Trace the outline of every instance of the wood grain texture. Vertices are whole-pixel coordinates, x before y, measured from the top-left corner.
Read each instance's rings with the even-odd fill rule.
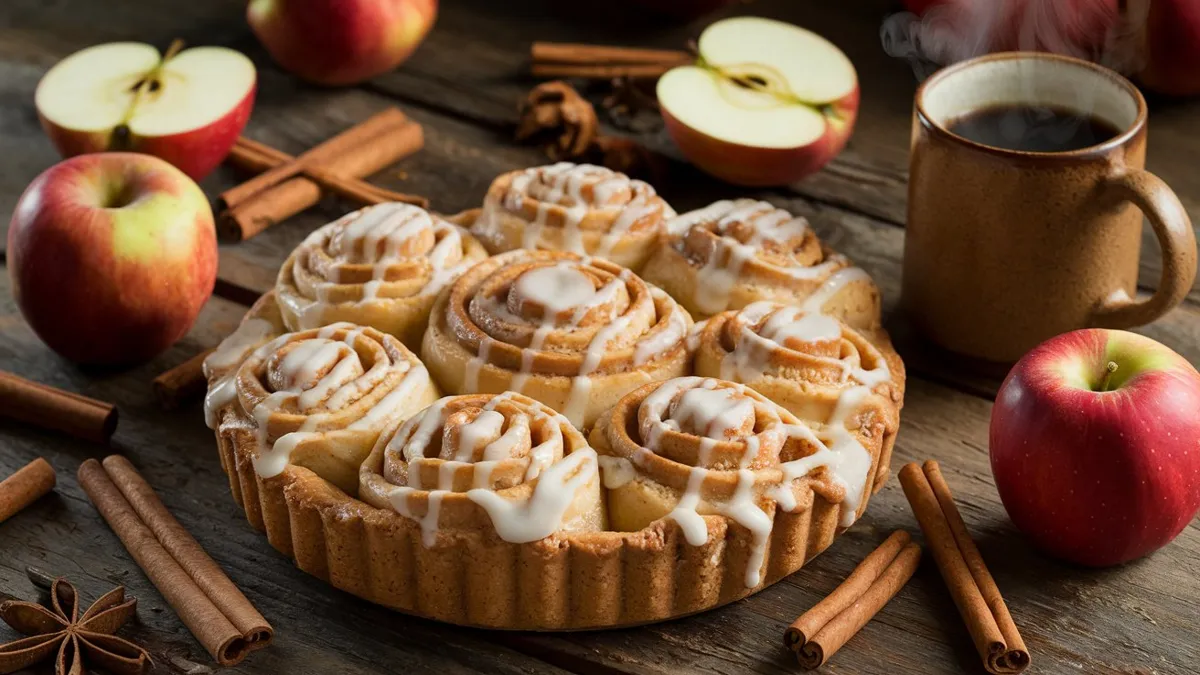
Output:
[[[197,404],[164,414],[156,407],[150,383],[154,376],[216,342],[231,330],[245,307],[216,297],[187,338],[150,364],[128,371],[83,371],[51,355],[16,314],[6,276],[0,286],[0,366],[31,378],[119,403],[123,419],[114,441],[157,488],[168,506],[267,617],[277,629],[277,644],[238,667],[238,673],[557,673],[792,673],[796,663],[780,642],[783,627],[829,592],[894,528],[920,533],[895,481],[876,497],[863,520],[805,569],[746,601],[698,616],[643,628],[580,634],[493,633],[447,627],[374,607],[306,576],[277,554],[246,522],[232,500]],[[878,47],[878,22],[897,6],[888,0],[836,3],[760,0],[744,11],[790,19],[828,36],[854,59],[863,82],[862,113],[850,145],[826,170],[785,190],[741,191],[716,183],[677,161],[659,189],[680,210],[701,206],[715,195],[764,197],[809,218],[819,235],[871,272],[884,291],[891,329],[912,373],[894,465],[930,457],[940,460],[968,523],[1034,655],[1035,672],[1183,674],[1200,658],[1194,623],[1200,595],[1200,527],[1194,522],[1174,544],[1145,560],[1106,571],[1082,570],[1050,561],[1013,532],[992,485],[986,450],[990,401],[1003,373],[967,369],[913,336],[894,309],[899,293],[910,106],[915,83],[907,64],[887,58]],[[385,188],[426,195],[444,213],[477,206],[495,174],[545,161],[540,152],[511,143],[516,103],[534,82],[526,77],[528,43],[545,39],[677,47],[704,25],[670,26],[543,0],[446,0],[436,30],[408,64],[359,88],[334,90],[304,86],[274,67],[243,23],[244,0],[173,3],[169,11],[150,0],[121,2],[8,0],[0,5],[0,209],[9,213],[26,184],[58,158],[38,126],[31,95],[44,69],[78,47],[129,38],[164,46],[175,36],[194,44],[223,44],[245,51],[259,66],[259,100],[246,134],[291,153],[300,152],[388,105],[399,105],[426,128],[425,150],[371,179]],[[0,526],[0,596],[33,597],[25,565],[70,576],[90,598],[121,582],[140,600],[139,622],[125,634],[148,645],[168,672],[208,673],[206,655],[136,567],[74,483],[74,469],[97,450],[38,430],[0,422],[0,476],[45,455],[65,478],[55,492]],[[821,671],[832,673],[981,673],[969,638],[933,565],[924,565],[912,582]],[[244,302],[271,286],[281,260],[312,229],[346,212],[348,205],[333,199],[245,243],[221,246],[220,293]],[[1191,170],[1200,147],[1194,124],[1199,104],[1154,101],[1149,166],[1178,190],[1200,222],[1200,173]],[[1185,306],[1142,330],[1200,364],[1200,309]],[[210,196],[235,183],[237,175],[223,167],[201,185]],[[646,144],[674,153],[661,130],[641,135]],[[1151,289],[1157,276],[1155,257],[1147,255],[1142,284]]]

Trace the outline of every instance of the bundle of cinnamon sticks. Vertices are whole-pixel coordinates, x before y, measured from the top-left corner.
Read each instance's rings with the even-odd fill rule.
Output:
[[[967,626],[987,672],[993,675],[1016,675],[1030,666],[1030,656],[1001,595],[964,523],[937,462],[930,460],[921,465],[914,463],[906,465],[899,474],[901,485],[918,521],[939,570]],[[896,531],[861,563],[836,590],[790,625],[784,633],[784,644],[794,652],[802,669],[819,668],[896,595],[913,575],[918,567],[921,551],[905,531]]]
[[[621,77],[632,78],[657,78],[672,68],[694,62],[696,57],[686,51],[678,50],[635,48],[572,43],[534,42],[531,49],[532,75],[539,78],[577,78],[608,79]]]
[[[226,666],[238,664],[249,652],[268,646],[273,637],[273,629],[249,601],[166,508],[146,481],[124,457],[114,454],[101,462],[91,459],[84,462],[78,471],[78,479],[85,492],[141,568],[190,630],[219,664]]]
[[[245,170],[259,173],[255,177],[221,194],[219,200],[224,209],[218,223],[219,232],[224,239],[238,241],[254,236],[267,228],[316,204],[326,192],[363,204],[397,201],[428,207],[428,200],[423,197],[387,190],[359,180],[415,153],[423,147],[423,129],[396,108],[388,108],[295,158],[260,142],[241,137],[237,141],[227,161]]]

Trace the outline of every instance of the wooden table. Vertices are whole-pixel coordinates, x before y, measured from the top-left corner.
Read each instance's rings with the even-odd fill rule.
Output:
[[[752,598],[691,618],[636,629],[574,634],[499,633],[455,628],[377,608],[306,576],[281,557],[250,527],[231,499],[198,404],[170,414],[159,411],[148,384],[156,374],[217,343],[237,323],[247,301],[270,287],[282,258],[312,229],[350,208],[331,201],[244,243],[222,245],[218,290],[187,337],[152,362],[128,371],[86,371],[63,361],[42,345],[17,313],[5,274],[0,293],[0,368],[119,404],[122,419],[112,445],[139,466],[172,510],[277,628],[277,644],[236,668],[244,673],[783,673],[797,670],[781,643],[782,628],[827,593],[894,528],[918,529],[895,479],[876,497],[865,517],[808,567]],[[9,214],[26,183],[59,158],[38,127],[32,95],[39,78],[54,62],[85,45],[116,40],[228,45],[251,55],[260,69],[259,99],[246,134],[294,154],[387,106],[399,105],[426,128],[425,150],[373,179],[390,188],[429,195],[436,209],[451,212],[478,205],[491,179],[502,171],[545,162],[540,152],[510,142],[517,102],[530,85],[525,54],[533,38],[677,47],[703,25],[663,27],[597,9],[606,3],[444,0],[438,26],[414,58],[402,68],[356,88],[330,89],[306,87],[273,66],[244,23],[243,0],[197,2],[4,0],[0,9],[0,212]],[[894,465],[931,457],[939,460],[1042,673],[1196,673],[1200,659],[1197,616],[1200,599],[1200,528],[1193,522],[1175,543],[1145,560],[1109,570],[1085,570],[1048,560],[1016,533],[1001,507],[988,469],[987,428],[997,377],[971,374],[912,336],[899,316],[888,322],[909,365],[908,393]],[[898,298],[904,217],[909,111],[916,82],[908,64],[884,56],[877,39],[880,22],[897,7],[885,0],[845,3],[760,0],[748,9],[810,27],[839,44],[856,63],[864,87],[860,119],[848,149],[821,173],[786,189],[748,193],[715,183],[677,161],[659,190],[680,210],[702,205],[716,196],[760,196],[808,217],[821,236],[868,270],[882,287],[889,311]],[[0,426],[0,476],[42,455],[60,471],[57,492],[0,526],[0,596],[33,597],[26,565],[68,576],[89,600],[118,583],[140,598],[139,622],[125,633],[148,646],[166,672],[206,673],[211,662],[87,501],[73,476],[79,462],[107,450],[4,421]],[[927,561],[913,581],[824,670],[830,673],[982,673],[977,655],[935,568]],[[1199,103],[1152,102],[1149,166],[1177,190],[1195,221],[1200,224]],[[1200,289],[1184,305],[1144,331],[1200,363]],[[1143,288],[1153,289],[1161,266],[1155,244],[1144,251]],[[203,183],[210,196],[233,183],[236,177],[223,168]],[[647,145],[672,152],[661,129],[641,133]]]

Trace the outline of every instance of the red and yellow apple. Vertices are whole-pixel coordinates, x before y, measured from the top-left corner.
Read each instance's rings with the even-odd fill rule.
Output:
[[[325,85],[347,85],[361,82],[393,69],[406,60],[423,40],[436,20],[438,0],[249,0],[247,18],[252,29],[274,60],[286,70],[310,82]]]
[[[121,364],[145,361],[165,349],[186,333],[214,288],[217,264],[217,246],[213,217],[207,199],[195,182],[168,162],[149,155],[130,153],[96,153],[64,160],[42,173],[26,188],[15,209],[7,236],[7,263],[19,309],[40,339],[69,360],[87,364]]]
[[[249,118],[256,90],[256,72],[251,61],[237,51],[220,47],[198,47],[182,51],[165,61],[155,48],[146,44],[126,42],[99,45],[76,52],[51,68],[38,84],[34,100],[43,127],[62,157],[116,150],[153,154],[171,163],[195,180],[200,180],[225,159]],[[151,80],[139,95],[138,84]]]
[[[1171,542],[1191,521],[1200,507],[1200,373],[1181,356],[1150,338],[1123,331],[1091,329],[1062,334],[1036,347],[1015,365],[998,393],[990,424],[990,460],[999,495],[1014,524],[1043,549],[1059,558],[1089,566],[1113,565],[1141,557]]]
[[[859,103],[859,87],[855,69],[845,54],[827,40],[807,30],[778,21],[754,17],[738,17],[715,22],[703,32],[698,42],[698,64],[679,67],[667,72],[657,83],[657,95],[667,130],[684,155],[700,169],[727,182],[748,186],[772,186],[790,183],[817,171],[842,150],[852,131]]]

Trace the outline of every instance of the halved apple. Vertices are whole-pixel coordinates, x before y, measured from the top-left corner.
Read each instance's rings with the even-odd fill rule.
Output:
[[[76,52],[51,68],[38,84],[34,100],[44,129],[63,157],[102,151],[135,151],[163,158],[197,181],[204,177],[225,158],[249,118],[256,88],[256,71],[251,61],[239,52],[221,47],[196,47],[164,59],[156,48],[142,43],[124,42],[98,45]]]
[[[772,186],[793,182],[820,169],[843,148],[852,131],[860,98],[856,72],[850,60],[836,46],[815,33],[784,22],[754,17],[738,17],[715,22],[702,33],[698,43],[699,59],[696,65],[678,67],[666,73],[658,82],[657,95],[668,131],[685,156],[704,171],[730,183],[749,186]]]

